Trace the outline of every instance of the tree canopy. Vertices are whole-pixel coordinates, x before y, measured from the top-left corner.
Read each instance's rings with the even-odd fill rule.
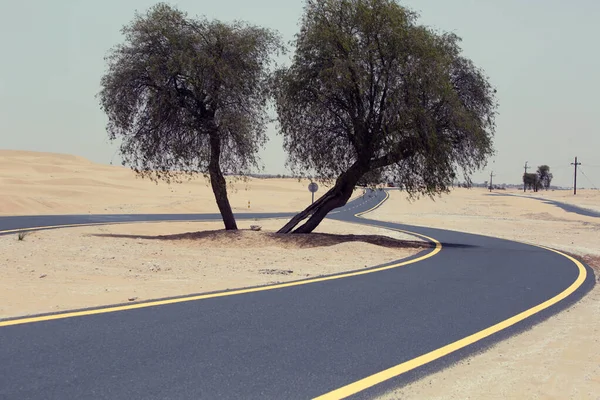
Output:
[[[542,183],[538,174],[536,173],[524,173],[523,178],[523,180],[525,188],[527,188],[536,192],[542,187]]]
[[[259,164],[257,153],[266,140],[265,129],[269,120],[265,108],[270,95],[268,80],[270,75],[271,55],[281,47],[278,35],[270,30],[239,22],[229,23],[201,18],[191,18],[185,13],[160,2],[142,15],[137,14],[131,23],[122,29],[126,41],[112,49],[107,57],[108,70],[101,80],[100,103],[108,118],[107,131],[111,140],[122,138],[120,149],[124,165],[128,165],[140,175],[155,180],[179,180],[183,175],[192,176],[199,173],[209,177],[226,229],[237,229],[228,199],[224,174],[244,175]]]
[[[550,167],[547,165],[542,165],[538,167],[537,172],[538,177],[541,184],[544,189],[548,190],[551,184],[552,178],[553,180],[553,175],[550,171]]]
[[[474,171],[485,166],[487,158],[493,153],[492,139],[494,134],[496,108],[495,91],[482,71],[461,54],[458,37],[450,33],[441,33],[417,24],[416,14],[392,0],[308,0],[305,5],[300,31],[295,38],[295,52],[291,66],[276,71],[274,90],[280,132],[283,136],[289,165],[297,173],[313,174],[327,181],[335,181],[335,185],[317,201],[286,224],[279,232],[289,232],[304,219],[310,218],[294,232],[311,232],[330,211],[345,204],[356,184],[366,173],[369,178],[384,175],[399,183],[411,196],[420,194],[433,195],[448,191],[457,175],[461,172],[468,183]]]

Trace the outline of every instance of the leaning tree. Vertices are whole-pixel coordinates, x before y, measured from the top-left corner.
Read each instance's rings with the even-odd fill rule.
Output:
[[[201,174],[209,178],[226,229],[238,229],[227,196],[226,174],[244,175],[259,164],[257,153],[266,140],[266,104],[270,97],[268,81],[272,53],[281,47],[278,36],[272,31],[240,22],[226,23],[198,18],[189,18],[187,14],[161,2],[142,15],[137,14],[131,23],[122,29],[126,42],[113,48],[107,58],[108,70],[101,80],[100,103],[108,118],[107,131],[111,140],[122,138],[120,149],[124,165],[129,165],[139,175],[154,180],[175,181]]]
[[[275,73],[275,100],[280,132],[283,136],[289,166],[299,174],[310,173],[335,184],[320,199],[290,220],[279,232],[307,233],[313,231],[330,210],[345,205],[362,176],[384,174],[399,184],[412,196],[441,194],[448,191],[458,173],[462,173],[468,183],[474,171],[485,166],[486,160],[493,152],[492,140],[495,129],[496,102],[495,91],[481,70],[461,54],[458,37],[453,34],[436,32],[416,23],[416,14],[390,0],[308,0],[305,5],[300,31],[295,37],[295,52],[291,65]],[[306,222],[294,230],[297,225],[308,218]]]

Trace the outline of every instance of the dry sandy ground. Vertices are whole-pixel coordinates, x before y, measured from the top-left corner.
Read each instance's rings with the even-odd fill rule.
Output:
[[[596,399],[600,399],[600,289],[597,285],[592,291],[574,306],[525,332],[501,342],[485,352],[468,358],[451,367],[384,395],[380,399]],[[595,266],[596,278],[600,275],[600,218],[585,217],[566,212],[557,207],[529,199],[488,195],[487,191],[476,189],[457,189],[452,194],[435,200],[422,199],[410,204],[402,193],[393,191],[388,202],[367,217],[370,218],[477,233],[549,246],[582,256],[589,264]],[[564,191],[542,193],[547,198],[600,209],[600,191],[578,191],[577,200]]]
[[[135,301],[237,288],[303,279],[369,267],[407,257],[425,249],[425,244],[415,237],[386,230],[326,220],[313,235],[279,235],[272,233],[284,224],[286,220],[264,220],[260,221],[239,221],[241,232],[228,232],[221,230],[218,222],[178,223],[146,223],[82,227],[30,233],[20,242],[16,234],[0,237],[2,276],[0,283],[0,318],[77,308]],[[250,225],[260,225],[263,229],[259,232],[250,230]]]
[[[555,190],[534,192],[528,191],[524,193],[521,191],[511,191],[508,193],[514,193],[530,197],[536,197],[558,201],[588,209],[600,212],[600,190],[578,189],[576,195],[574,195],[572,190]]]
[[[482,189],[457,189],[449,195],[444,195],[434,201],[426,197],[410,203],[402,192],[390,191],[390,200],[374,212],[369,214],[367,218],[474,233],[528,242],[565,250],[581,255],[589,254],[600,255],[600,218],[582,216],[564,211],[558,207],[528,198],[497,196]],[[581,194],[589,198],[588,202],[600,207],[600,191],[588,191]],[[553,193],[558,194],[555,200],[570,200],[561,192],[548,192],[545,197],[552,198]],[[518,191],[505,191],[510,194]]]
[[[0,282],[0,317],[127,301],[130,297],[138,300],[297,279],[364,267],[400,258],[415,252],[410,246],[370,235],[385,235],[407,240],[390,232],[329,221],[318,230],[335,234],[367,234],[356,242],[340,236],[297,238],[288,243],[266,233],[243,231],[232,235],[219,232],[185,235],[181,233],[221,229],[220,223],[118,225],[67,229],[34,233],[18,242],[14,234],[0,239],[2,278]],[[382,397],[386,399],[536,399],[600,399],[600,289],[596,288],[576,305],[523,333],[500,343],[485,352]],[[126,168],[97,165],[78,157],[37,153],[0,151],[0,214],[113,213],[144,212],[216,212],[214,200],[206,182],[199,180],[171,186],[138,179]],[[434,202],[426,198],[409,204],[401,192],[393,192],[389,201],[367,217],[377,219],[477,233],[545,245],[583,256],[591,265],[600,265],[600,219],[580,216],[531,199],[488,195],[483,189],[458,189]],[[237,183],[230,199],[237,212],[247,211],[247,201],[251,201],[251,211],[295,211],[305,207],[310,200],[305,181],[252,179],[247,183]],[[579,191],[576,198],[566,191],[549,191],[534,194],[600,211],[600,191]],[[267,231],[279,228],[284,221],[239,222],[242,229],[258,223]],[[285,258],[278,257],[285,248]]]
[[[154,183],[148,179],[137,178],[134,172],[125,167],[96,164],[78,156],[48,153],[0,150],[0,215],[8,215],[106,213],[217,213],[218,209],[207,180],[202,177],[179,184]],[[300,211],[311,203],[311,195],[307,188],[309,181],[293,179],[265,179],[249,178],[247,182],[229,181],[229,198],[234,212],[259,212]],[[323,194],[327,188],[321,187],[316,195]]]
[[[327,235],[297,236],[285,239],[273,234],[286,220],[256,222],[238,221],[241,232],[222,232],[222,222],[137,224],[85,227],[31,233],[20,242],[15,235],[0,237],[0,318],[28,314],[143,300],[295,280],[371,266],[407,257],[421,250],[410,243],[387,238],[380,235],[412,240],[416,238],[377,229],[330,221],[323,224],[317,231]],[[139,179],[128,168],[95,164],[83,158],[69,155],[18,151],[0,151],[0,215],[103,213],[169,213],[218,212],[211,189],[204,179],[170,185]],[[246,182],[231,182],[229,199],[236,212],[299,211],[309,204],[308,182],[291,179],[250,179]],[[248,231],[250,224],[261,224],[262,232]],[[358,233],[361,237],[348,237]]]

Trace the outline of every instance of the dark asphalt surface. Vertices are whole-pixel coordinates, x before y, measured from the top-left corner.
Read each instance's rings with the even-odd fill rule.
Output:
[[[310,399],[433,350],[488,327],[550,299],[571,285],[578,276],[578,268],[564,257],[543,249],[509,241],[470,234],[358,219],[353,214],[373,207],[385,194],[376,191],[372,197],[359,198],[329,216],[334,219],[404,229],[434,237],[444,245],[442,252],[428,259],[399,268],[358,276],[279,289],[88,316],[0,327],[0,399],[285,399]],[[65,217],[0,217],[0,230],[89,221],[93,217],[109,223],[124,216],[72,216]],[[594,275],[588,270],[587,282],[567,300],[574,301],[593,286]],[[432,371],[453,359],[452,355],[421,367],[421,373]],[[406,378],[401,376],[379,386],[387,387],[404,383]],[[191,217],[168,215],[165,219],[207,219],[201,215]],[[517,325],[521,330],[537,321],[535,316]],[[377,387],[353,397],[368,398],[376,393]],[[547,312],[560,311],[561,303]]]
[[[10,231],[18,229],[37,228],[51,227],[59,225],[109,224],[114,223],[148,222],[155,221],[206,221],[221,220],[220,214],[95,214],[83,214],[79,215],[52,215],[30,216],[0,216],[0,235],[3,235],[2,231]],[[271,218],[282,218],[294,216],[294,213],[239,213],[234,216],[238,219]]]

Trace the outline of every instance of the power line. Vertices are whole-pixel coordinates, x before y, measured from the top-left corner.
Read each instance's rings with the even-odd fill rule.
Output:
[[[586,178],[590,183],[594,189],[598,189],[591,180],[584,172],[581,168],[580,166],[580,169],[579,169],[583,176],[586,177]]]
[[[563,170],[567,168],[571,169],[570,168],[570,166],[562,165],[558,165],[560,166],[555,166],[551,167],[551,170],[555,171],[558,170]]]

